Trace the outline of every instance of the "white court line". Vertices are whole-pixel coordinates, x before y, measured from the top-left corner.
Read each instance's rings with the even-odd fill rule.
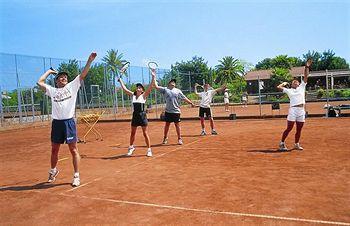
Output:
[[[166,152],[162,154],[157,155],[153,157],[151,157],[144,161],[130,166],[129,168],[128,166],[126,170],[128,170],[135,167],[139,165],[141,165],[157,158],[165,156],[165,155],[173,152],[177,150],[182,148],[200,141],[200,140],[204,140],[202,139],[198,139],[194,141],[180,146],[170,151]],[[72,188],[63,192],[68,192],[73,191],[90,184],[96,181],[98,181],[102,179],[107,177],[108,176],[104,176],[102,177],[96,178],[91,181],[88,182],[80,185],[80,186]],[[118,173],[122,171],[120,170],[116,170],[118,171],[114,171],[114,173]],[[110,175],[111,174],[107,175],[110,176]]]
[[[68,157],[60,159],[59,158],[58,162],[69,159]]]
[[[329,221],[322,220],[308,219],[292,217],[285,217],[269,215],[234,212],[214,210],[190,208],[178,206],[165,205],[150,203],[139,202],[120,200],[110,199],[106,198],[102,198],[82,196],[71,195],[60,193],[60,195],[69,197],[89,199],[92,200],[104,201],[116,203],[125,204],[144,206],[160,208],[172,209],[179,210],[205,213],[214,214],[228,215],[242,217],[250,217],[255,218],[270,219],[286,221],[292,221],[323,224],[341,225],[345,225],[350,226],[350,223],[345,222]]]

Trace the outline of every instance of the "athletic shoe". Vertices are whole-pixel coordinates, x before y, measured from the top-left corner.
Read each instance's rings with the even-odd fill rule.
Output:
[[[80,184],[80,177],[78,176],[74,176],[73,179],[72,186],[74,187],[78,187]]]
[[[46,182],[50,183],[54,182],[56,178],[59,173],[59,170],[54,171],[54,172],[50,170],[49,173],[48,181]]]
[[[167,144],[168,142],[168,138],[166,138],[168,137],[164,138],[162,144]]]
[[[129,146],[127,156],[131,156],[132,155],[134,150],[135,150],[135,147],[133,146]]]
[[[279,151],[288,151],[287,146],[286,148],[285,142],[280,142],[279,147]]]
[[[205,131],[203,130],[200,135],[203,136],[207,135]]]
[[[212,130],[211,134],[213,135],[217,135],[219,134],[215,131],[217,130]]]
[[[180,137],[180,139],[178,139],[178,143],[179,145],[183,145],[183,141]]]
[[[299,150],[303,150],[303,146],[302,148],[299,143],[295,143],[294,149]]]
[[[153,156],[151,148],[148,148],[147,153],[147,157],[152,157]]]

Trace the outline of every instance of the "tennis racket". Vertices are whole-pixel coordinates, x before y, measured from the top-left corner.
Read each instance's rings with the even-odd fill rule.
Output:
[[[119,69],[119,73],[117,73],[117,79],[119,82],[120,78],[120,75],[124,75],[129,67],[130,66],[130,62],[128,61],[124,61],[126,62],[123,62],[121,67]]]
[[[158,68],[158,64],[155,62],[152,61],[148,63],[148,67],[152,72],[152,70],[156,70]]]

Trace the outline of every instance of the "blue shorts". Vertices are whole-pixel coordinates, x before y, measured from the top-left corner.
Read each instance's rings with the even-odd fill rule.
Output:
[[[58,120],[54,119],[52,122],[51,138],[51,142],[61,144],[66,143],[68,144],[77,142],[77,133],[76,126],[75,122],[73,118],[69,119],[63,120]]]

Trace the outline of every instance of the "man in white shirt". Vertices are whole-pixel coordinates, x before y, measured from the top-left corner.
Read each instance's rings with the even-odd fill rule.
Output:
[[[80,158],[77,147],[77,137],[75,121],[73,120],[77,95],[78,91],[81,85],[81,81],[84,80],[88,73],[91,63],[96,58],[96,53],[91,53],[85,66],[81,74],[77,76],[74,80],[68,83],[68,72],[61,72],[57,73],[56,71],[50,69],[41,76],[37,83],[41,89],[45,91],[47,95],[51,97],[52,109],[52,117],[51,144],[52,148],[51,155],[51,169],[49,173],[48,183],[54,182],[59,172],[60,171],[56,168],[58,160],[58,154],[61,144],[67,143],[73,159],[74,173],[72,186],[80,186],[79,166]],[[56,74],[55,78],[56,88],[45,83],[46,78],[51,74]]]
[[[228,91],[230,90],[226,89],[224,91],[224,97],[225,111],[228,112],[229,110],[229,95]]]
[[[304,77],[300,84],[298,80],[294,79],[291,84],[291,88],[284,88],[289,82],[284,82],[276,87],[277,88],[287,94],[290,100],[290,106],[288,115],[287,120],[287,129],[283,133],[281,141],[279,145],[279,151],[286,151],[288,150],[286,146],[285,141],[289,133],[293,128],[295,121],[297,130],[295,136],[295,142],[294,149],[299,150],[303,150],[299,143],[302,128],[304,124],[305,120],[305,90],[309,73],[309,69],[312,63],[312,59],[308,59],[305,66],[304,73]]]
[[[203,87],[204,91],[199,93],[197,91],[197,87],[201,85],[196,83],[195,86],[195,94],[202,98],[201,99],[199,111],[199,115],[202,129],[201,136],[202,136],[206,135],[205,128],[204,119],[204,115],[209,118],[210,122],[211,130],[211,134],[213,135],[217,135],[217,133],[214,127],[214,122],[210,106],[211,103],[214,95],[218,92],[226,89],[226,87],[224,86],[220,87],[222,88],[214,89],[210,89],[209,90],[210,86],[209,84],[205,84]]]

